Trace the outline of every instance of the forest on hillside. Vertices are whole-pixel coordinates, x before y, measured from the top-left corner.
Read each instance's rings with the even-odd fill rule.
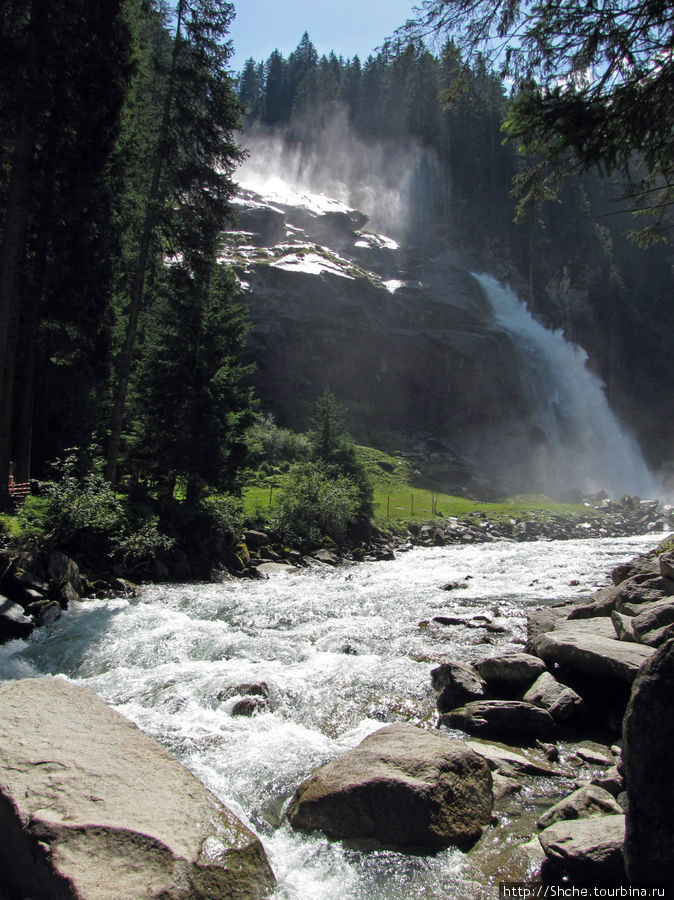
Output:
[[[213,491],[238,493],[243,469],[251,463],[251,431],[260,413],[248,381],[249,365],[243,354],[248,326],[245,302],[234,274],[218,261],[223,227],[234,222],[232,199],[247,133],[276,133],[308,163],[341,120],[361,140],[392,148],[412,144],[424,151],[414,175],[410,216],[403,229],[407,243],[444,242],[463,248],[503,280],[511,281],[545,322],[586,347],[613,400],[662,454],[670,432],[650,415],[668,396],[669,354],[661,335],[672,330],[670,250],[662,244],[643,251],[627,238],[629,210],[617,215],[612,184],[590,173],[560,181],[556,197],[548,190],[518,222],[512,186],[533,161],[503,139],[502,124],[511,103],[501,79],[479,57],[468,64],[451,41],[433,53],[418,39],[398,40],[365,61],[318,55],[307,33],[287,59],[276,50],[267,61],[249,60],[237,76],[231,71],[229,33],[234,4],[209,0],[180,0],[172,9],[155,0],[114,0],[101,9],[83,0],[6,0],[0,12],[0,32],[6,76],[0,84],[0,221],[2,230],[0,296],[0,499],[11,510],[7,473],[17,482],[49,478],[56,460],[62,477],[94,477],[109,490],[141,490],[196,508]],[[341,433],[322,461],[337,453],[346,467],[355,465]],[[367,491],[357,502],[367,509]]]

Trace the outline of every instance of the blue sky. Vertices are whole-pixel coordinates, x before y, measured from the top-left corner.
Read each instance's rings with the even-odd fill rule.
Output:
[[[235,0],[236,15],[230,35],[234,45],[234,53],[230,64],[234,71],[240,70],[247,58],[252,57],[257,61],[265,60],[275,48],[286,56],[295,49],[304,31],[308,31],[312,42],[320,54],[334,50],[337,55],[351,57],[357,54],[363,60],[388,36],[411,15],[415,0]]]

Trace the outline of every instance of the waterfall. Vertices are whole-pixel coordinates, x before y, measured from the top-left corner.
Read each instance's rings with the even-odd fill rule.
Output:
[[[566,341],[562,332],[547,329],[531,315],[527,307],[510,288],[491,276],[474,274],[492,308],[494,323],[508,335],[515,351],[524,394],[528,401],[532,420],[545,436],[549,449],[546,471],[549,489],[560,491],[575,489],[590,492],[602,489],[614,497],[627,493],[647,496],[656,493],[655,485],[636,441],[621,425],[608,404],[601,380],[586,367],[587,354],[579,347]]]

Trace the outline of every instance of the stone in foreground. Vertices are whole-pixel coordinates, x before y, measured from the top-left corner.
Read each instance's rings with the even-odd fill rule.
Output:
[[[431,671],[431,680],[434,689],[439,692],[435,702],[439,713],[444,713],[461,705],[466,702],[486,697],[485,683],[473,667],[459,662],[450,661],[439,666]]]
[[[0,870],[10,895],[61,900],[145,900],[151,898],[191,900],[252,900],[268,894],[276,883],[260,841],[209,791],[158,744],[88,690],[59,679],[40,678],[0,684]]]
[[[555,721],[563,721],[570,717],[582,701],[580,696],[571,688],[558,682],[547,670],[541,674],[525,694],[522,699],[527,702],[546,710]]]
[[[625,816],[616,814],[558,822],[541,832],[539,839],[547,858],[559,874],[570,879],[571,883],[589,882],[595,884],[620,883],[625,881],[625,872],[622,853],[625,829]]]
[[[545,665],[540,658],[523,652],[513,652],[497,656],[489,657],[475,663],[474,667],[486,682],[490,690],[498,693],[500,691],[516,693],[527,689],[546,669]]]
[[[373,839],[383,845],[430,853],[451,845],[467,849],[480,837],[483,828],[490,823],[492,811],[492,777],[486,761],[461,742],[405,724],[395,724],[381,729],[368,737],[357,747],[319,769],[298,788],[287,812],[293,828],[308,831],[319,829],[331,837],[342,839]]]

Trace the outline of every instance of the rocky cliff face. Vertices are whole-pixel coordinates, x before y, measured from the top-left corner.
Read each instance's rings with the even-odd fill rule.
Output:
[[[444,244],[400,247],[394,240],[367,230],[366,216],[322,195],[295,192],[283,184],[272,191],[243,186],[236,200],[239,224],[227,234],[222,258],[235,266],[246,292],[253,326],[248,348],[258,367],[253,379],[263,407],[275,413],[281,423],[304,429],[318,395],[328,386],[349,409],[349,425],[357,440],[433,457],[445,488],[469,487],[507,491],[545,487],[543,470],[537,471],[538,460],[546,459],[546,440],[528,410],[511,340],[493,321],[489,307],[465,260]]]

